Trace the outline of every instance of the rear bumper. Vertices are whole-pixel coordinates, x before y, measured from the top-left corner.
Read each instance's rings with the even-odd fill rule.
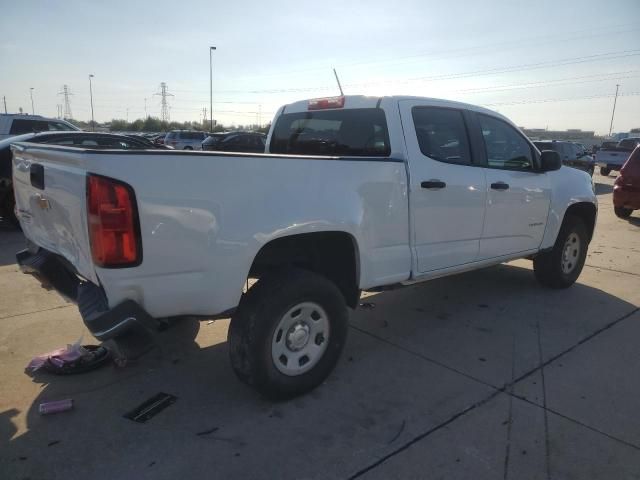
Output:
[[[132,300],[126,300],[110,309],[103,288],[80,278],[72,267],[65,259],[46,250],[40,248],[35,251],[28,249],[18,252],[16,258],[22,272],[36,277],[42,284],[44,288],[53,288],[66,298],[77,303],[80,313],[86,326],[96,338],[102,341],[117,337],[137,325],[150,329],[156,329],[159,323],[145,311],[139,304]]]

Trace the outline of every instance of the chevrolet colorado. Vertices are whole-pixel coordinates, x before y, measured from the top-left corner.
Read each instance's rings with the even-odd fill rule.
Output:
[[[467,104],[426,98],[345,96],[296,102],[279,108],[269,132],[265,154],[205,152],[91,150],[26,143],[14,144],[13,171],[18,217],[29,244],[17,257],[22,270],[42,278],[77,303],[85,323],[99,340],[118,336],[134,325],[154,326],[159,318],[185,315],[232,316],[228,336],[231,364],[239,378],[270,397],[289,397],[309,391],[325,379],[337,362],[347,335],[348,307],[357,308],[361,291],[396,287],[476,269],[518,258],[533,258],[534,273],[541,284],[553,288],[569,288],[579,277],[596,222],[597,202],[589,174],[563,166],[556,151],[539,152],[511,121],[495,112]],[[258,280],[245,290],[249,278]]]

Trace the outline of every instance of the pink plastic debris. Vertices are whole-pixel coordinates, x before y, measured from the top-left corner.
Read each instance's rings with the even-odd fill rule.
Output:
[[[58,413],[70,410],[73,408],[73,399],[65,399],[63,400],[47,402],[44,402],[39,405],[39,414],[44,415]]]
[[[48,360],[56,366],[61,367],[67,363],[74,362],[89,352],[81,346],[82,337],[76,343],[67,345],[66,347],[57,349],[48,353],[42,354],[35,357],[28,364],[27,369],[31,372],[38,371]]]

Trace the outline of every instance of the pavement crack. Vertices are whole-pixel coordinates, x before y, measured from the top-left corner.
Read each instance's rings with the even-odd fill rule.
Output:
[[[614,269],[607,267],[599,266],[597,265],[585,264],[585,266],[592,268],[610,271],[613,272],[620,273],[633,276],[640,276],[639,274],[621,270]]]
[[[547,412],[555,414],[611,439],[640,450],[640,448],[580,422],[576,420],[549,409],[546,406],[546,388],[545,392],[545,405],[541,406],[515,395],[512,390],[514,385],[574,350],[581,345],[589,341],[637,313],[640,308],[634,308],[633,310],[586,336],[570,347],[542,362],[540,357],[541,364],[507,383],[502,387],[498,387],[440,362],[420,354],[351,324],[351,328],[407,353],[413,355],[472,380],[494,389],[494,392],[470,406],[456,413],[443,422],[418,435],[404,444],[348,477],[348,480],[356,479],[381,465],[394,456],[406,450],[413,445],[457,420],[459,418],[485,404],[502,393],[515,397],[539,408],[543,408],[545,412],[545,433],[547,445],[547,479],[549,475]],[[538,334],[540,354],[541,356],[541,345],[538,326]]]
[[[544,426],[545,442],[545,463],[547,478],[547,480],[551,480],[550,465],[550,444],[549,440],[548,417],[546,394],[546,388],[544,371],[544,367],[542,345],[539,322],[536,322],[538,352],[539,356],[539,361],[541,365],[540,371],[542,383],[543,399]]]
[[[515,358],[516,354],[515,341],[515,334],[512,337],[512,351],[511,374],[511,383],[505,392],[509,394],[509,399],[507,432],[507,436],[505,450],[503,480],[507,480],[510,456],[511,436],[513,417],[513,392],[514,386],[513,382],[515,374]]]
[[[32,311],[4,316],[0,316],[0,320],[3,320],[17,317],[40,313],[54,310],[66,308],[73,307],[76,305],[74,304],[69,304],[67,305],[62,305],[45,309]]]
[[[464,409],[453,415],[446,420],[410,440],[401,446],[395,449],[391,452],[383,456],[376,461],[348,477],[348,480],[352,480],[358,478],[382,464],[394,456],[406,450],[416,443],[447,426],[459,418],[485,404],[500,394],[501,392],[497,390],[483,399]]]

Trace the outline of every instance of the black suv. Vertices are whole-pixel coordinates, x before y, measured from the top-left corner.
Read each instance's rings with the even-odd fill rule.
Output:
[[[592,176],[595,169],[595,159],[586,151],[584,147],[576,143],[568,141],[546,140],[541,141],[533,141],[534,145],[541,151],[546,150],[550,150],[555,151],[559,154],[564,165],[576,168],[587,172]]]

